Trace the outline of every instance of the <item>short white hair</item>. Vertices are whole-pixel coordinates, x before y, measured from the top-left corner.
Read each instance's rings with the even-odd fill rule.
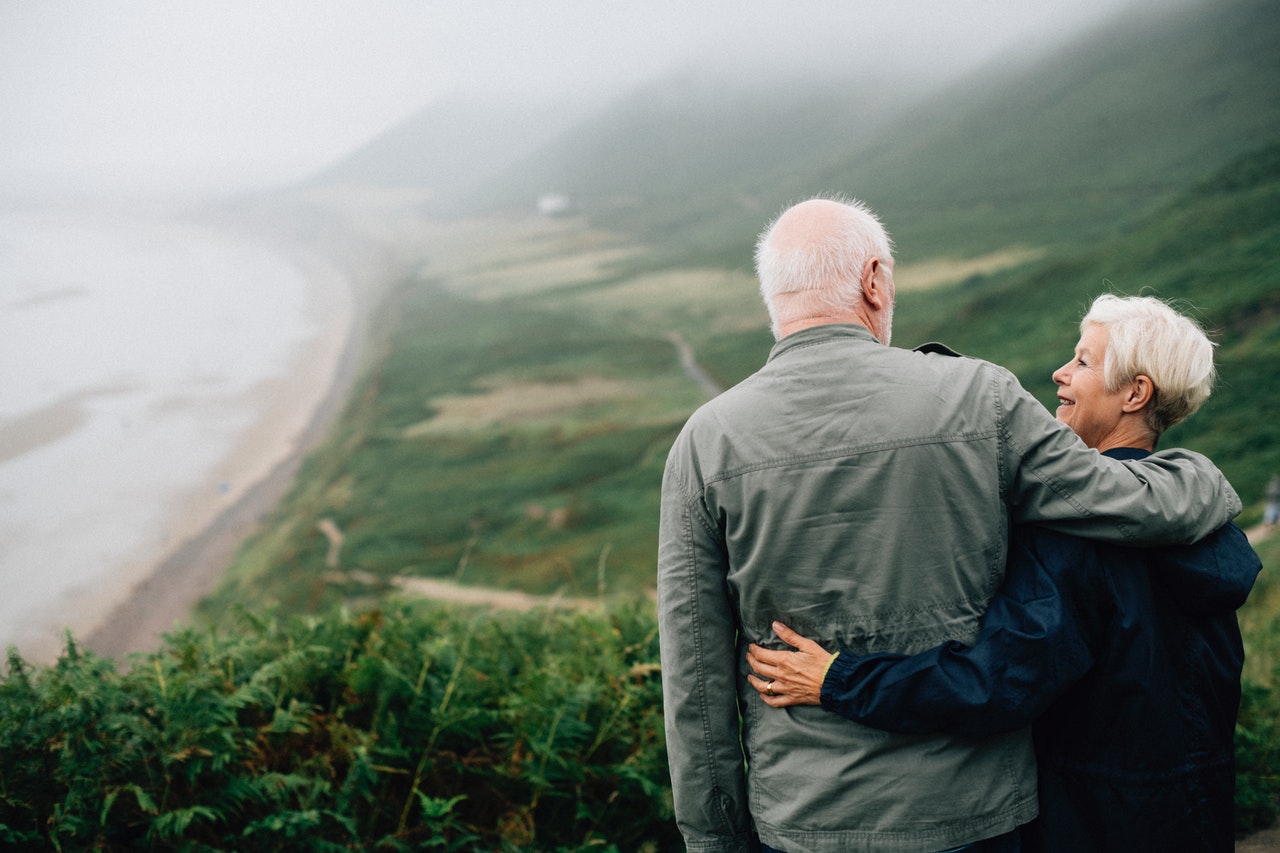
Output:
[[[1104,293],[1095,300],[1080,323],[1081,333],[1092,323],[1105,327],[1109,335],[1103,370],[1104,386],[1110,393],[1142,373],[1150,378],[1154,387],[1153,399],[1144,412],[1148,426],[1157,436],[1195,412],[1209,398],[1216,373],[1213,358],[1214,344],[1196,321],[1178,312],[1165,302],[1155,297],[1123,297]]]
[[[775,338],[783,325],[799,316],[841,313],[856,305],[861,293],[860,279],[863,267],[870,258],[877,257],[886,263],[892,261],[892,241],[879,219],[865,203],[847,196],[817,197],[810,201],[828,201],[846,208],[837,225],[819,239],[797,246],[780,248],[772,238],[779,222],[787,211],[775,218],[757,239],[755,261],[761,294],[768,310]],[[797,298],[779,299],[783,294],[795,294]]]

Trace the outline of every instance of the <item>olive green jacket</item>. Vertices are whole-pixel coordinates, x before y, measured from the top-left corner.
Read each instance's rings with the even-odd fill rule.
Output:
[[[980,741],[948,736],[899,736],[865,728],[814,706],[770,710],[746,681],[746,643],[782,647],[769,626],[775,618],[832,649],[913,653],[949,639],[974,640],[982,613],[1003,578],[1009,522],[1041,522],[1078,535],[1118,542],[1193,542],[1239,513],[1239,499],[1217,469],[1200,455],[1171,450],[1138,462],[1113,461],[1089,449],[1020,386],[1008,370],[934,346],[913,352],[882,346],[860,325],[827,325],[784,337],[759,371],[692,415],[670,451],[662,491],[658,585],[666,730],[677,821],[690,850],[746,850],[755,832],[770,846],[791,851],[936,851],[1011,830],[1036,815],[1035,767],[1027,732]]]

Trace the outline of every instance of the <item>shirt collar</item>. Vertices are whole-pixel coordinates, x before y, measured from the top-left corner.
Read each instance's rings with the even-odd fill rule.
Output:
[[[1143,459],[1151,455],[1151,452],[1140,448],[1113,448],[1107,451],[1104,451],[1102,455],[1122,461],[1129,460]]]

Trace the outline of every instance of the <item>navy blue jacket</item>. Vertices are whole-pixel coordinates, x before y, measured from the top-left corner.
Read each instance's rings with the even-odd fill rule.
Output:
[[[1194,545],[1139,549],[1103,545],[1032,526],[1016,527],[1011,537],[1005,586],[991,604],[973,647],[953,642],[916,655],[837,656],[822,685],[822,706],[851,719],[885,730],[909,733],[944,731],[981,737],[1034,725],[1040,796],[1040,817],[1024,829],[1024,849],[1032,851],[1231,851],[1233,847],[1234,735],[1244,654],[1235,611],[1245,600],[1262,565],[1241,530],[1230,523]],[[1139,458],[1144,451],[1109,451],[1118,458]]]

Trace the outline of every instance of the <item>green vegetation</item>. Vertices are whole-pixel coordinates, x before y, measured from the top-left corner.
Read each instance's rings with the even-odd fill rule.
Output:
[[[1081,311],[1100,291],[1160,295],[1200,315],[1219,342],[1220,384],[1206,407],[1163,442],[1208,453],[1245,498],[1244,526],[1260,520],[1263,487],[1280,463],[1280,102],[1275,98],[1277,17],[1265,1],[1190,6],[1156,28],[1135,20],[1042,66],[1002,79],[998,70],[903,113],[821,86],[774,112],[770,100],[797,94],[785,84],[760,96],[703,94],[719,113],[669,97],[639,95],[626,122],[613,116],[499,181],[506,192],[569,190],[589,215],[556,220],[478,219],[421,225],[422,245],[394,247],[410,261],[374,309],[368,365],[328,438],[309,456],[293,489],[241,550],[221,587],[201,605],[197,624],[123,672],[72,645],[54,667],[31,667],[14,655],[0,684],[0,845],[88,849],[664,849],[679,843],[669,813],[652,604],[659,484],[667,447],[704,394],[680,364],[681,340],[722,388],[742,379],[766,359],[771,343],[750,270],[754,234],[785,202],[834,188],[863,196],[880,211],[902,250],[894,344],[909,347],[932,339],[1008,366],[1047,404],[1054,397],[1049,375],[1071,352]],[[1267,569],[1240,617],[1248,656],[1237,741],[1239,830],[1272,823],[1280,794],[1280,588]],[[418,577],[597,603],[603,610],[494,615],[408,603],[397,595]],[[966,270],[928,289],[912,275],[928,266]],[[1280,536],[1259,546],[1266,567],[1280,559]],[[998,255],[1006,264],[958,264]]]
[[[1216,357],[1221,379],[1205,408],[1164,436],[1162,446],[1184,446],[1206,453],[1223,469],[1249,506],[1243,521],[1259,519],[1265,480],[1280,467],[1280,313],[1280,145],[1272,145],[1238,159],[1117,237],[1085,253],[1046,259],[1027,268],[973,278],[945,292],[907,293],[900,295],[894,341],[907,345],[926,340],[941,340],[963,352],[1008,366],[1047,405],[1053,405],[1054,391],[1050,376],[1072,351],[1083,311],[1100,292],[1156,296],[1171,300],[1202,321],[1219,345]]]
[[[892,225],[902,258],[912,260],[944,253],[968,256],[1017,244],[1077,246],[1114,234],[1118,226],[1146,215],[1225,162],[1273,138],[1280,126],[1280,104],[1273,81],[1280,79],[1280,19],[1271,0],[1218,0],[1134,12],[1083,34],[1051,56],[1024,57],[983,69],[925,96],[901,83],[833,66],[829,74],[774,80],[687,78],[661,80],[487,181],[473,194],[520,210],[549,187],[569,194],[597,223],[651,238],[650,262],[663,265],[703,262],[746,268],[752,240],[761,222],[801,197],[831,191],[850,192],[869,202]]]
[[[1257,549],[1265,567],[1254,590],[1239,616],[1246,649],[1246,659],[1241,707],[1236,729],[1236,816],[1237,832],[1243,834],[1272,825],[1277,818],[1277,806],[1280,802],[1280,697],[1280,581],[1266,567],[1280,566],[1280,536],[1273,536]]]
[[[236,572],[205,610],[212,616],[234,603],[265,597],[297,611],[341,600],[356,606],[379,593],[345,567],[390,580],[408,573],[460,578],[465,582],[579,596],[627,596],[649,587],[655,557],[657,492],[665,448],[699,395],[682,375],[666,333],[674,329],[696,343],[697,355],[723,385],[758,367],[770,345],[750,278],[707,268],[654,274],[611,263],[564,285],[561,272],[539,279],[515,256],[477,272],[454,265],[441,270],[440,280],[405,281],[394,299],[386,359],[375,366],[331,441],[314,458],[274,523],[246,549]],[[1048,374],[1071,352],[1081,311],[1095,294],[1110,289],[1192,301],[1220,342],[1221,385],[1209,404],[1165,443],[1206,451],[1220,463],[1247,500],[1246,524],[1258,520],[1264,479],[1280,468],[1280,399],[1258,389],[1275,389],[1273,364],[1280,363],[1280,313],[1276,287],[1280,240],[1280,145],[1238,159],[1117,238],[1079,255],[1046,258],[937,290],[901,294],[896,338],[906,345],[935,338],[1009,366],[1047,401],[1052,398]],[[1250,658],[1239,730],[1240,830],[1262,827],[1274,820],[1280,788],[1280,678],[1280,607],[1266,574],[1242,616]],[[328,517],[348,533],[340,571],[326,571],[317,520]],[[543,239],[564,241],[566,231],[552,230]]]
[[[679,375],[679,365],[668,341],[582,323],[526,305],[519,308],[462,299],[427,282],[407,282],[392,298],[389,355],[372,368],[331,440],[310,459],[296,489],[208,607],[269,596],[292,610],[306,610],[344,599],[370,584],[409,574],[575,596],[612,592],[631,593],[650,584],[658,484],[667,447],[699,397]],[[362,571],[361,581],[326,564],[328,544],[316,526],[327,518],[344,534],[340,567]]]
[[[231,633],[180,632],[124,674],[70,643],[56,666],[34,670],[11,654],[8,676],[0,682],[0,847],[7,849],[106,850],[668,850],[676,843],[662,739],[655,622],[644,610],[622,609],[599,615],[536,614],[503,619],[394,605],[391,610],[319,619],[242,617]]]

